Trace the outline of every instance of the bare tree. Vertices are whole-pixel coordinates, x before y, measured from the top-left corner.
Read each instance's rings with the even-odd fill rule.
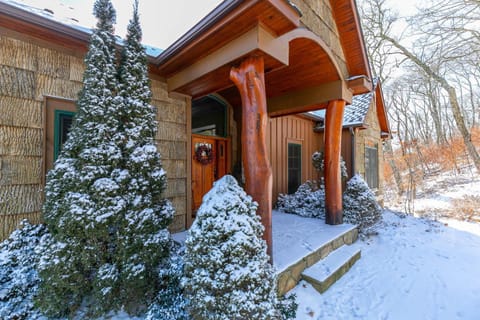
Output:
[[[396,56],[389,59],[398,65],[408,62],[415,65],[429,78],[435,81],[445,93],[448,99],[455,125],[461,135],[469,155],[473,162],[478,172],[480,172],[480,157],[471,139],[471,134],[464,116],[464,106],[457,92],[459,88],[451,71],[457,67],[459,63],[464,63],[480,53],[480,33],[475,22],[479,20],[480,5],[478,0],[439,0],[431,2],[421,13],[408,21],[415,26],[410,33],[410,38],[406,40],[393,32],[393,26],[398,17],[386,7],[385,0],[363,0],[362,12],[366,37],[372,37],[369,41],[375,44],[375,53],[386,52]],[[383,71],[379,74],[392,74],[387,71]],[[373,61],[383,61],[377,58]],[[381,66],[387,66],[386,61]],[[473,68],[478,70],[478,64]],[[378,50],[377,47],[384,47]]]

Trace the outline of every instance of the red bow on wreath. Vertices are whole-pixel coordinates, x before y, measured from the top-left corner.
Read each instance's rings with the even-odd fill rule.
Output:
[[[195,152],[195,159],[203,165],[206,165],[212,163],[214,159],[214,153],[212,148],[211,145],[207,144],[200,144],[196,147]]]

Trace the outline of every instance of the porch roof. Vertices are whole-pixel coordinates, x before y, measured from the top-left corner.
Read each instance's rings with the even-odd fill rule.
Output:
[[[371,76],[355,5],[353,0],[332,0],[331,5],[340,36],[341,45],[344,50],[348,72],[342,71],[338,64],[338,57],[320,36],[312,32],[301,24],[301,13],[287,0],[226,0],[154,60],[152,71],[159,74],[167,80],[169,91],[185,94],[196,98],[215,92],[219,94],[234,106],[242,104],[238,92],[229,78],[229,72],[248,56],[262,56],[265,66],[265,78],[268,112],[270,117],[326,108],[328,101],[339,99],[351,102],[352,95],[371,91]]]

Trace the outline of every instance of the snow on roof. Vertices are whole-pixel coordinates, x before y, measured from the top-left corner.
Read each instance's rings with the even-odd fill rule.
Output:
[[[368,111],[373,100],[375,90],[364,94],[353,96],[351,104],[346,106],[344,113],[343,126],[359,126],[364,124]],[[325,120],[326,109],[310,112],[310,113]],[[377,80],[374,80],[374,89],[378,82]],[[323,123],[322,125],[317,128],[323,128]]]
[[[92,34],[92,28],[86,26],[86,23],[79,18],[78,14],[73,6],[67,6],[63,3],[57,0],[53,1],[42,1],[42,8],[41,8],[32,4],[35,2],[24,0],[0,0],[2,2],[28,12],[49,20],[60,23],[71,28],[88,34]],[[143,44],[147,54],[152,57],[156,57],[164,50],[149,45]],[[119,45],[123,45],[123,38],[116,36],[118,46]]]
[[[351,104],[345,107],[344,115],[343,126],[350,126],[361,125],[363,124],[373,98],[373,92],[363,94],[359,95],[353,97]],[[325,119],[326,109],[310,112],[314,115],[323,119]]]

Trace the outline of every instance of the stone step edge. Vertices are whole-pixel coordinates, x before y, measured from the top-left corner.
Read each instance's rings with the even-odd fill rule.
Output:
[[[344,246],[334,251],[327,257],[316,264],[306,269],[302,274],[302,279],[310,283],[318,292],[323,293],[329,288],[346,273],[350,270],[350,269],[361,257],[361,250],[352,246]]]
[[[304,257],[303,258],[277,274],[277,291],[279,295],[283,295],[295,287],[301,279],[303,271],[309,267],[310,267],[322,259],[326,258],[330,253],[343,245],[349,245],[355,242],[358,237],[358,228],[354,225],[353,227],[340,234],[335,238],[331,239],[319,248],[313,251]]]

